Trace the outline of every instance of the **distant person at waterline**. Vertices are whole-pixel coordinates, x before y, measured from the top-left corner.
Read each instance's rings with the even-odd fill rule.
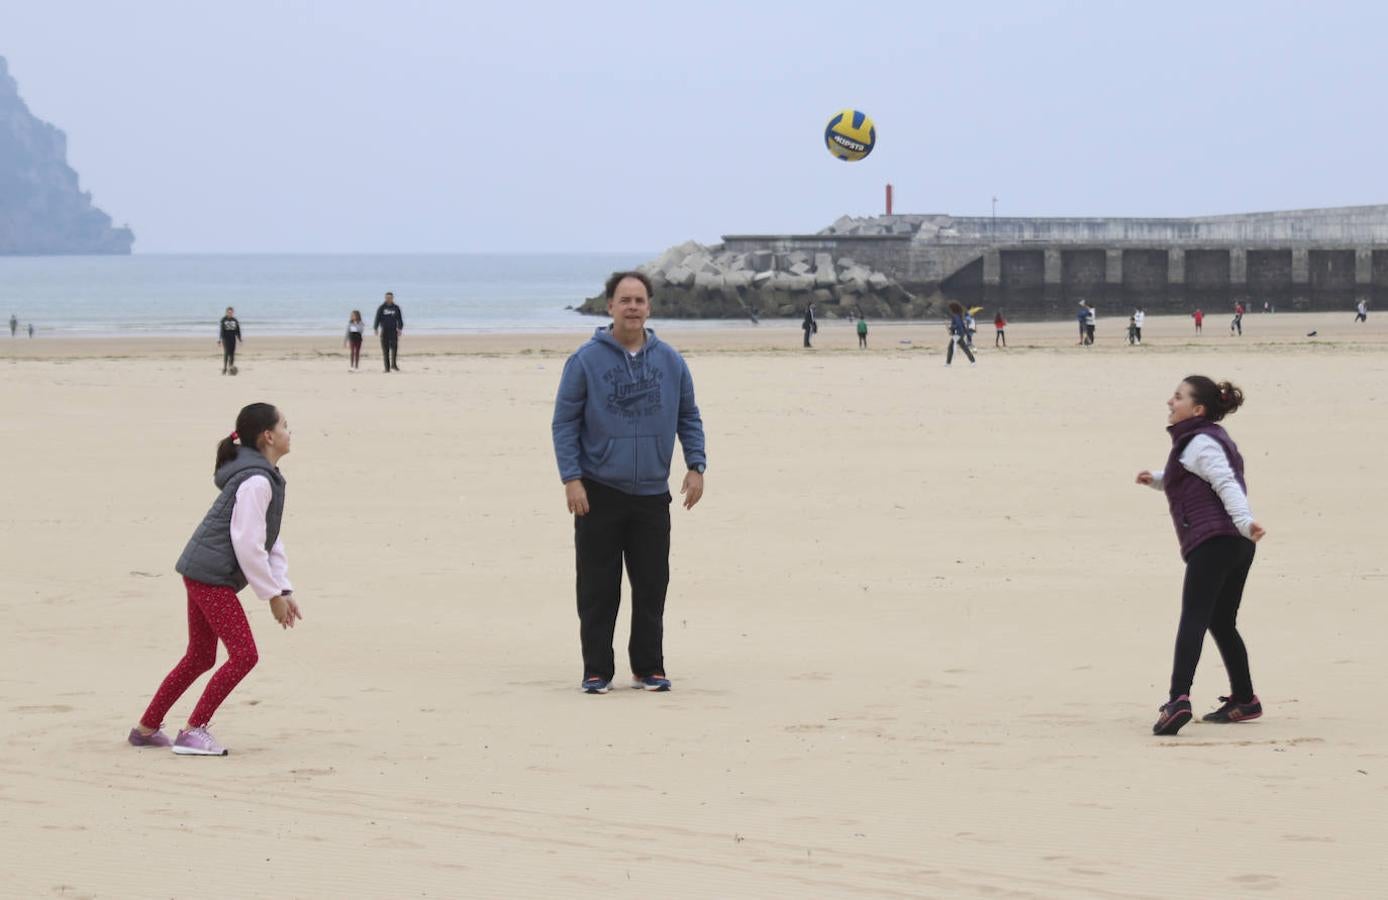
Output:
[[[802,329],[804,333],[804,337],[803,348],[812,348],[812,335],[817,333],[818,328],[813,304],[811,303],[807,307],[802,323]]]
[[[349,370],[353,371],[358,370],[364,331],[364,323],[360,310],[353,310],[350,315],[345,337],[344,344],[350,348],[350,363]]]
[[[10,318],[9,323],[12,338],[16,337],[19,323],[16,315],[12,314]]]
[[[868,331],[868,326],[864,318],[860,315],[857,321],[856,328],[858,339],[858,345],[860,349],[868,349],[867,339]]]
[[[227,307],[224,315],[219,324],[219,339],[223,348],[223,375],[236,375],[235,356],[237,345],[242,339],[239,321],[235,318],[234,307]]]
[[[383,303],[376,312],[373,329],[380,337],[384,360],[384,370],[388,373],[392,371],[400,372],[397,360],[399,335],[403,334],[403,312],[395,302],[393,292],[386,292]]]
[[[32,321],[27,327],[28,336],[31,340],[33,338],[35,329]]]
[[[1355,319],[1355,323],[1367,322],[1367,304],[1365,300],[1360,299],[1357,304],[1356,308],[1357,312]]]

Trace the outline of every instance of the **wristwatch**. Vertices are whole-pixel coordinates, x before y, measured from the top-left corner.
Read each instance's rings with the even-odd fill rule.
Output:
[[[696,472],[701,475],[705,473],[706,468],[705,464],[700,463],[700,464],[689,465],[689,471]]]

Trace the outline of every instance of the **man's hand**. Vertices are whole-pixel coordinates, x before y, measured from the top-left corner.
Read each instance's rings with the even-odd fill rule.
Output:
[[[1255,520],[1250,527],[1250,540],[1256,543],[1260,541],[1266,534],[1266,530],[1259,524]]]
[[[580,517],[586,515],[590,510],[587,494],[581,479],[574,479],[564,484],[568,511],[574,515]]]
[[[692,509],[701,499],[704,489],[704,475],[694,470],[689,470],[686,474],[680,492],[685,498],[683,503],[684,509]]]
[[[295,620],[302,620],[302,614],[295,600],[291,597],[283,595],[277,595],[269,600],[272,614],[277,622],[285,629],[294,627]]]
[[[1147,470],[1143,470],[1137,474],[1136,479],[1137,484],[1150,486],[1154,481],[1153,474]]]

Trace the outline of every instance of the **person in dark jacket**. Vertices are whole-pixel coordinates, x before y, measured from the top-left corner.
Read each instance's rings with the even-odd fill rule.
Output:
[[[383,303],[376,312],[373,329],[380,337],[383,353],[385,372],[399,371],[397,358],[399,338],[403,333],[404,323],[402,310],[395,302],[393,292],[386,292]]]
[[[971,365],[976,365],[976,360],[973,354],[967,338],[968,329],[964,319],[964,309],[958,301],[951,301],[948,305],[950,319],[949,323],[950,341],[947,351],[946,366],[951,366],[956,344],[969,359]]]
[[[219,323],[219,336],[223,349],[223,375],[229,374],[236,375],[235,356],[237,346],[242,340],[241,329],[232,307],[227,307],[224,316]]]
[[[1243,457],[1219,421],[1239,408],[1245,399],[1240,389],[1226,381],[1217,384],[1206,376],[1192,375],[1181,382],[1167,403],[1172,447],[1164,470],[1138,472],[1136,482],[1165,492],[1186,568],[1180,616],[1169,695],[1152,730],[1159,735],[1175,735],[1193,716],[1189,694],[1207,630],[1214,638],[1231,681],[1230,696],[1220,698],[1223,705],[1203,717],[1206,722],[1231,723],[1259,718],[1263,711],[1253,688],[1246,648],[1236,626],[1243,591],[1255,554],[1255,544],[1265,536],[1265,529],[1255,521],[1248,505]]]
[[[706,459],[703,426],[689,369],[680,354],[644,326],[651,310],[651,281],[640,272],[618,272],[608,279],[605,289],[612,325],[600,328],[565,364],[555,402],[552,426],[554,450],[569,512],[574,517],[577,604],[584,671],[580,687],[586,694],[606,694],[615,675],[613,640],[619,606],[624,561],[632,592],[631,634],[628,649],[634,688],[652,691],[670,690],[663,654],[663,617],[669,578],[670,518],[669,470],[677,436],[681,445],[687,470],[681,488],[685,509],[692,509],[703,496]]]
[[[129,731],[128,742],[136,747],[169,747],[179,755],[226,756],[227,752],[207,729],[220,704],[258,662],[258,650],[236,592],[248,586],[266,603],[281,628],[291,628],[302,616],[288,577],[288,564],[279,534],[284,505],[285,483],[276,463],[290,450],[291,434],[284,416],[271,404],[253,403],[240,410],[234,431],[218,443],[214,478],[219,494],[174,567],[183,577],[187,596],[188,646],[184,655],[164,679],[136,726]],[[183,728],[172,741],[162,730],[164,716],[198,677],[213,667],[219,639],[228,650],[229,660],[213,675]]]
[[[802,321],[802,329],[804,333],[804,340],[803,347],[808,348],[812,347],[812,336],[817,333],[818,328],[815,313],[814,304],[812,303],[807,306],[805,315]]]

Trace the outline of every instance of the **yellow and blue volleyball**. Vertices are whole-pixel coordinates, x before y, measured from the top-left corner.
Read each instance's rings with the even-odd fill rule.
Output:
[[[843,161],[859,161],[870,154],[875,145],[876,136],[874,122],[863,112],[851,109],[845,109],[835,114],[829,121],[825,131],[825,144],[831,155]]]

